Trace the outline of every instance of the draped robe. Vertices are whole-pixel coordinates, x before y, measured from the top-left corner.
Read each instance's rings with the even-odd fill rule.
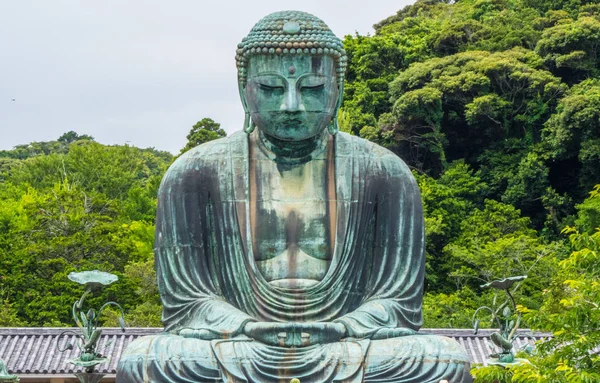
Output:
[[[378,341],[370,339],[381,329],[394,328],[419,329],[422,323],[421,310],[424,274],[424,222],[419,190],[409,168],[393,153],[368,141],[339,132],[334,143],[337,211],[337,224],[331,264],[324,278],[314,286],[301,289],[289,289],[270,285],[262,276],[254,260],[250,217],[248,137],[242,132],[199,146],[180,157],[167,171],[159,191],[155,249],[158,284],[163,306],[164,331],[174,334],[183,329],[208,330],[216,339],[209,342],[166,334],[131,346],[120,362],[118,381],[195,382],[199,381],[282,382],[297,376],[303,382],[358,382],[365,381],[408,382],[437,382],[441,379],[468,380],[468,361],[456,343],[430,336],[411,336]],[[248,321],[277,322],[339,322],[345,325],[348,337],[340,342],[294,348],[269,346],[248,338],[241,332]],[[397,347],[401,355],[386,356],[387,351],[368,351],[383,346],[385,350]]]

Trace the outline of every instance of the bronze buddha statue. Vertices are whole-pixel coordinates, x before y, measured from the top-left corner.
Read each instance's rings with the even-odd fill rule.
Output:
[[[155,249],[158,284],[163,304],[164,334],[141,338],[130,345],[119,363],[117,382],[288,382],[293,378],[308,382],[438,382],[445,379],[453,383],[471,382],[468,360],[459,343],[444,337],[417,334],[422,322],[421,310],[425,262],[423,216],[419,190],[409,168],[395,154],[366,140],[338,131],[336,115],[341,103],[347,58],[342,44],[323,21],[305,12],[289,11],[270,14],[258,22],[237,49],[239,89],[246,116],[243,132],[198,146],[181,156],[167,171],[159,191]]]

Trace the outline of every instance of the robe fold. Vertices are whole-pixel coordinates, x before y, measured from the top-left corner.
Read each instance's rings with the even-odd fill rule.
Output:
[[[160,291],[164,306],[163,320],[167,331],[182,328],[209,329],[227,336],[240,333],[245,323],[252,320],[279,322],[344,322],[351,337],[367,337],[381,328],[400,327],[418,330],[422,323],[421,308],[424,271],[424,248],[423,215],[418,187],[408,167],[394,154],[367,141],[342,133],[336,136],[335,155],[337,206],[337,230],[333,255],[329,270],[321,282],[312,287],[294,290],[269,285],[256,266],[250,240],[248,178],[249,171],[247,136],[241,132],[232,136],[200,146],[186,153],[173,164],[163,179],[159,194],[155,249]]]

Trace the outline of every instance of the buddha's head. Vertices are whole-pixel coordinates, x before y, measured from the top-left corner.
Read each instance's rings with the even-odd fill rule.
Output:
[[[257,126],[263,133],[278,139],[288,141],[304,140],[319,136],[328,128],[333,135],[337,130],[337,113],[341,103],[343,88],[343,80],[347,62],[347,57],[340,39],[335,36],[323,21],[310,14],[297,11],[285,11],[271,14],[260,20],[238,46],[236,58],[238,70],[238,79],[241,99],[246,113],[245,131],[249,133]]]

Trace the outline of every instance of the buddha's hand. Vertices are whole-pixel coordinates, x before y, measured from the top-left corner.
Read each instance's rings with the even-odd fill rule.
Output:
[[[411,329],[407,328],[381,328],[371,336],[371,339],[375,340],[393,338],[407,336],[417,335],[417,332]]]
[[[224,335],[218,332],[205,329],[184,328],[178,331],[177,334],[185,338],[190,338],[204,340],[208,340],[221,339],[226,338]]]
[[[303,322],[295,323],[263,322],[252,322],[245,324],[244,333],[248,336],[266,344],[285,347],[298,347],[335,342],[343,338],[346,334],[346,327],[340,323]]]

